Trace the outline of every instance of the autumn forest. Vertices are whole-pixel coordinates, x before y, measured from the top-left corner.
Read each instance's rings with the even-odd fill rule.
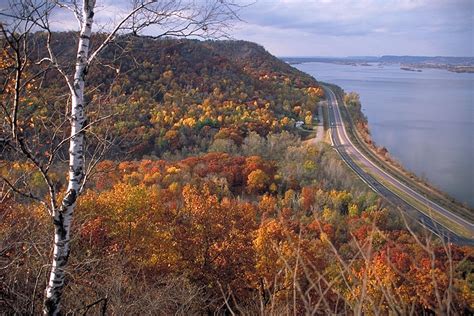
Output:
[[[320,83],[268,53],[262,46],[248,42],[119,36],[98,55],[97,61],[88,70],[84,99],[88,119],[84,124],[85,179],[78,198],[71,230],[71,251],[65,271],[65,284],[60,307],[65,314],[116,315],[306,315],[351,314],[378,315],[472,314],[474,310],[474,248],[445,242],[413,223],[412,219],[377,195],[350,170],[327,141],[312,142],[314,123],[320,120],[317,109],[326,99]],[[0,130],[0,177],[0,314],[32,315],[41,313],[52,257],[53,223],[46,198],[53,190],[58,199],[68,199],[68,143],[69,128],[63,127],[71,115],[69,91],[58,69],[35,62],[49,56],[47,41],[59,62],[73,70],[77,44],[75,34],[37,32],[29,37],[29,56],[22,70],[25,78],[31,78],[17,95],[15,50],[4,38],[1,43],[2,123]],[[108,36],[105,32],[92,35],[92,48]],[[15,125],[8,106],[18,102]]]

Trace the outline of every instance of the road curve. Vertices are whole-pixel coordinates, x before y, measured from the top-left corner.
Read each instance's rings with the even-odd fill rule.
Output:
[[[328,102],[329,123],[331,139],[334,147],[345,162],[370,188],[401,209],[415,215],[419,222],[434,233],[454,243],[461,244],[474,245],[474,225],[427,198],[398,180],[383,170],[363,154],[359,150],[350,140],[345,129],[336,97],[333,91],[328,86],[323,86]],[[372,174],[376,175],[400,191],[428,207],[436,212],[440,213],[454,222],[463,227],[470,232],[471,238],[466,238],[459,235],[437,222],[432,218],[409,203],[376,179]],[[362,169],[359,165],[355,163],[354,159],[360,164],[364,166],[369,172]]]

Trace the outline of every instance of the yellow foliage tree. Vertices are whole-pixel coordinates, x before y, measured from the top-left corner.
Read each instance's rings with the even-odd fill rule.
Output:
[[[248,175],[247,184],[247,189],[251,192],[260,192],[265,190],[268,186],[270,179],[268,175],[262,170],[261,169],[257,169],[253,171]]]

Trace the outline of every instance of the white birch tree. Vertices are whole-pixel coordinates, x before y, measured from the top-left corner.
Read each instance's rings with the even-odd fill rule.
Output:
[[[2,176],[2,181],[9,191],[39,201],[45,206],[51,215],[54,228],[53,256],[48,284],[45,291],[44,308],[44,315],[60,315],[60,303],[65,284],[66,269],[70,252],[71,226],[76,202],[84,187],[90,168],[86,168],[85,145],[85,135],[89,126],[94,123],[87,123],[84,97],[88,70],[102,51],[120,34],[129,33],[139,36],[148,29],[147,37],[157,38],[168,36],[188,36],[215,37],[222,34],[231,21],[237,19],[236,10],[238,6],[230,0],[134,0],[129,3],[129,9],[125,10],[122,4],[116,7],[119,18],[117,22],[107,29],[108,35],[99,43],[95,43],[95,49],[91,51],[91,44],[96,17],[97,0],[68,0],[64,1],[32,0],[13,0],[7,10],[0,11],[0,15],[4,18],[1,27],[5,44],[12,53],[14,78],[13,102],[2,101],[2,109],[7,118],[7,124],[10,135],[5,137],[4,142],[19,153],[39,171],[49,190],[49,194],[47,199],[36,196],[25,186],[18,185],[20,179],[12,180]],[[36,62],[55,69],[62,75],[70,95],[69,125],[70,131],[69,136],[60,140],[46,158],[42,157],[32,148],[19,127],[18,115],[21,104],[21,96],[26,86],[37,74],[26,76],[25,67],[30,60],[28,39],[31,33],[37,30],[45,31],[47,35],[47,49],[49,56]],[[74,16],[78,24],[77,52],[73,71],[68,70],[56,57],[51,43],[54,36],[51,17],[61,11],[66,11]],[[69,143],[69,170],[67,176],[67,187],[62,199],[58,198],[54,182],[49,174],[50,166],[55,163],[56,154],[62,146]]]

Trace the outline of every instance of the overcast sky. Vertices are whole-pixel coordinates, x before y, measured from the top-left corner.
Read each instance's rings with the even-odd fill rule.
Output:
[[[396,55],[459,56],[474,56],[474,0],[233,0],[239,3],[254,3],[242,9],[239,16],[246,22],[239,22],[230,32],[235,39],[243,39],[259,43],[276,56],[377,56],[389,54]],[[131,0],[98,0],[95,18],[102,21],[114,21],[122,10],[130,5]],[[75,18],[60,11],[51,18],[55,30],[66,30],[77,29]],[[8,0],[0,0],[0,10],[6,7]],[[205,0],[193,0],[198,3]]]
[[[411,55],[474,56],[474,41],[473,37],[474,19],[474,0],[258,0],[255,4],[241,11],[241,17],[247,22],[238,25],[232,34],[237,38],[259,43],[276,56],[344,56],[367,55]]]

